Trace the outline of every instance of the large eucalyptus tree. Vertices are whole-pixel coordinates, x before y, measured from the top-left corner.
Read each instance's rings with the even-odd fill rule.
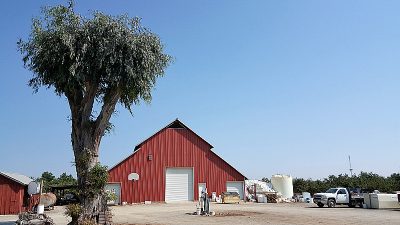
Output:
[[[82,218],[90,218],[99,210],[98,205],[106,176],[104,169],[98,165],[99,147],[101,140],[105,133],[110,127],[110,119],[118,102],[131,112],[132,106],[143,100],[149,102],[151,98],[151,91],[155,84],[158,77],[163,76],[165,69],[171,61],[171,57],[164,53],[163,46],[158,36],[142,26],[139,18],[131,18],[125,15],[119,16],[112,16],[99,12],[95,12],[89,17],[84,17],[75,12],[72,2],[67,6],[61,5],[43,8],[41,17],[33,19],[31,32],[29,38],[18,42],[19,49],[23,56],[23,61],[26,68],[33,72],[33,78],[29,80],[29,84],[36,92],[42,86],[53,89],[56,94],[67,98],[71,113],[72,132],[71,137],[79,188],[81,192]],[[99,106],[97,112],[95,108],[96,104]]]

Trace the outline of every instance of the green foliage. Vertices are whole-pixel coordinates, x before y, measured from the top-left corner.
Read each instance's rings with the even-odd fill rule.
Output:
[[[362,172],[358,175],[350,176],[346,174],[341,174],[337,176],[331,175],[321,180],[315,180],[299,178],[295,178],[293,181],[294,193],[308,192],[313,193],[322,192],[326,191],[329,187],[358,187],[369,190],[378,190],[382,192],[394,192],[400,190],[400,173],[393,173],[390,177],[385,177],[372,173]]]
[[[66,216],[71,217],[72,221],[77,221],[82,212],[82,209],[81,205],[77,204],[70,204],[66,206],[64,214]]]
[[[131,18],[126,15],[116,16],[107,15],[96,10],[90,18],[86,18],[74,12],[72,3],[68,7],[63,5],[43,8],[42,17],[34,19],[32,28],[28,41],[18,40],[18,47],[23,56],[24,65],[36,75],[29,81],[29,85],[36,91],[42,86],[55,88],[55,92],[59,95],[73,96],[78,98],[92,90],[98,100],[105,100],[106,94],[116,89],[120,96],[119,100],[129,111],[132,104],[137,104],[141,98],[146,101],[151,101],[151,90],[156,82],[156,78],[163,75],[166,67],[171,61],[171,56],[163,53],[163,46],[158,36],[141,25],[141,21],[138,17]]]
[[[77,180],[71,175],[67,175],[65,172],[61,174],[57,179],[51,172],[46,171],[42,173],[41,177],[37,178],[36,181],[38,182],[43,181],[43,185],[44,187],[43,191],[46,192],[48,192],[52,189],[49,187],[54,186],[73,185],[75,185],[77,184]]]
[[[87,171],[85,170],[88,169],[90,163],[90,159],[94,157],[89,149],[85,149],[85,151],[82,151],[76,158],[75,163],[74,163],[76,168],[85,169],[81,171]],[[80,171],[82,170],[77,170],[78,172],[78,176],[80,176],[79,171]]]
[[[55,183],[57,184],[55,185],[75,185],[77,184],[77,180],[71,175],[67,175],[65,172],[63,173],[57,178]]]
[[[106,200],[109,201],[113,201],[117,200],[118,196],[114,193],[109,191],[106,191],[105,196],[106,194]]]
[[[71,217],[72,221],[71,224],[86,225],[96,225],[96,222],[92,219],[84,218],[80,218],[81,213],[82,215],[83,210],[81,205],[77,204],[70,204],[66,206],[65,210],[64,215],[68,217]]]
[[[81,190],[82,194],[85,196],[93,197],[102,192],[103,192],[105,186],[108,180],[108,171],[107,166],[103,166],[98,163],[92,168],[90,169],[85,185],[87,187],[83,190]]]
[[[41,180],[45,183],[48,183],[49,184],[54,182],[55,180],[55,176],[50,172],[46,171],[42,173],[40,180]]]

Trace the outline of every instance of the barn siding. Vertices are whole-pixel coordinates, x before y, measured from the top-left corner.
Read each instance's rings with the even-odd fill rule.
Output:
[[[153,201],[165,201],[165,170],[169,167],[190,167],[194,168],[194,199],[198,200],[198,183],[206,183],[207,187],[209,193],[214,192],[220,194],[226,190],[226,181],[244,181],[245,177],[210,150],[210,145],[190,130],[182,128],[166,128],[155,135],[143,143],[139,150],[109,171],[109,182],[121,182],[121,200],[128,203],[143,202],[148,200]],[[139,181],[132,182],[127,180],[128,175],[134,172],[140,175]],[[153,157],[152,161],[148,161],[147,157],[150,153]]]
[[[1,175],[0,176],[0,215],[17,214],[23,211],[23,204],[24,190],[25,186],[20,184]]]

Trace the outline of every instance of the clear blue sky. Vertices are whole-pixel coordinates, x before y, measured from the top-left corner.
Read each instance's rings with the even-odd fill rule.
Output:
[[[347,156],[351,155],[354,172],[369,171],[384,175],[400,171],[400,1],[186,1],[114,1],[76,1],[77,11],[86,15],[92,10],[99,10],[114,15],[125,13],[143,18],[143,23],[162,38],[167,52],[177,59],[158,82],[150,105],[143,103],[134,108],[134,117],[121,107],[111,121],[116,125],[113,133],[105,137],[101,145],[101,163],[111,166],[132,153],[134,146],[177,117],[214,146],[214,151],[250,178],[269,177],[276,173],[290,174],[295,177],[320,178],[333,174],[348,173]],[[26,83],[33,74],[24,68],[16,46],[17,39],[28,35],[32,17],[40,15],[40,6],[63,3],[67,1],[18,1],[2,2],[0,9],[0,65],[1,71],[0,94],[0,170],[38,176],[44,171],[50,171],[57,175],[63,172],[74,173],[70,136],[69,110],[66,100],[43,88],[35,95]]]

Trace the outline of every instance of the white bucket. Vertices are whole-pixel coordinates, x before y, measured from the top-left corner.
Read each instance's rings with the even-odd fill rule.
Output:
[[[37,210],[37,214],[44,214],[44,205],[38,205]]]
[[[257,202],[260,203],[266,203],[267,201],[266,197],[262,194],[258,194],[257,197]]]

